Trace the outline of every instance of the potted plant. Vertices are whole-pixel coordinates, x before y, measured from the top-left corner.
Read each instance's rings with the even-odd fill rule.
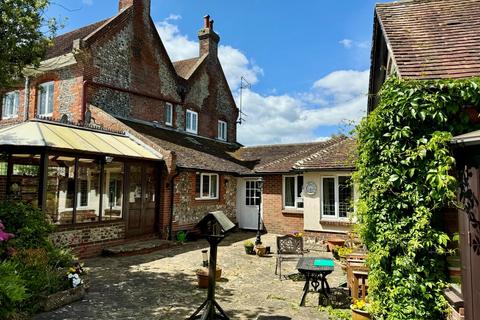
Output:
[[[247,239],[244,243],[245,252],[248,254],[253,254],[254,252],[254,243],[252,241],[248,240]]]
[[[199,288],[208,288],[209,278],[209,269],[207,268],[202,268],[197,270],[196,271],[196,272],[198,283]],[[217,266],[216,268],[216,272],[215,276],[217,281],[221,279],[222,269],[221,267]]]
[[[266,247],[262,245],[257,245],[255,248],[257,256],[261,257],[265,256],[266,252]]]
[[[352,320],[370,320],[371,318],[369,312],[367,311],[368,307],[368,303],[364,300],[362,299],[358,299],[351,305],[352,315]]]

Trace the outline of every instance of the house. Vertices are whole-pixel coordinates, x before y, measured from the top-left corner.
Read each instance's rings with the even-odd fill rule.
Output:
[[[378,103],[377,94],[386,78],[393,75],[406,79],[422,80],[435,79],[462,79],[480,76],[480,25],[478,25],[478,15],[480,11],[480,3],[475,0],[409,0],[396,2],[377,4],[375,10],[368,110],[373,111]],[[464,301],[466,319],[478,319],[480,315],[480,279],[477,271],[480,267],[479,253],[474,240],[480,236],[478,228],[478,207],[474,206],[467,213],[449,209],[445,214],[445,220],[449,222],[446,227],[451,232],[460,231],[461,273],[462,282],[461,291],[455,299]],[[478,164],[475,159],[477,152],[478,132],[454,138],[454,146],[464,146],[466,149],[458,148],[456,154],[458,166],[463,170],[464,166],[471,176],[461,183],[478,197]]]
[[[348,218],[353,191],[347,179],[353,168],[348,155],[353,141],[345,137],[337,137],[325,142],[245,148],[236,141],[238,110],[218,58],[219,37],[209,16],[205,16],[199,34],[199,54],[195,58],[171,62],[150,16],[150,0],[119,0],[119,11],[110,18],[56,37],[39,68],[24,70],[25,78],[14,88],[0,88],[2,111],[0,123],[0,200],[24,201],[43,209],[57,229],[52,238],[55,243],[72,247],[78,255],[85,257],[99,254],[103,248],[135,239],[173,238],[179,230],[190,230],[208,212],[222,210],[243,228],[255,229],[261,195],[257,180],[265,179],[263,217],[267,231],[285,233],[295,230],[309,230],[323,237],[345,235],[350,225]]]

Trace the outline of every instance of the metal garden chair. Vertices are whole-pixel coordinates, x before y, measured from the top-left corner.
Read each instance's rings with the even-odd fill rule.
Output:
[[[275,274],[278,274],[281,281],[282,277],[282,273],[281,269],[283,261],[290,260],[297,260],[304,255],[303,242],[303,237],[298,237],[291,235],[287,235],[285,236],[281,236],[277,237],[277,246],[276,263]]]

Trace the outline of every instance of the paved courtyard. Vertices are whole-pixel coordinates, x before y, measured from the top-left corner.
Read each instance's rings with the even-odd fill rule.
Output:
[[[91,287],[85,299],[54,311],[37,315],[34,319],[41,320],[72,319],[169,319],[186,319],[206,298],[207,290],[197,288],[195,270],[199,268],[202,260],[201,250],[208,247],[207,241],[201,240],[161,251],[138,256],[108,258],[100,257],[84,261],[90,269]],[[218,263],[223,268],[222,279],[217,285],[217,301],[232,319],[256,319],[261,315],[266,316],[259,319],[293,319],[297,320],[312,319],[329,320],[328,314],[318,310],[318,294],[312,293],[307,296],[306,307],[298,307],[304,282],[294,276],[280,281],[274,273],[275,261],[274,255],[262,258],[244,254],[243,240],[255,238],[253,233],[238,232],[231,235],[220,245],[218,253]],[[334,273],[328,276],[329,284],[333,288],[345,281],[345,277],[339,265],[336,265]],[[324,252],[314,245],[305,245],[310,251],[309,255],[330,257],[330,253]],[[263,235],[262,239],[264,244],[275,250],[275,235]],[[295,262],[285,262],[282,269],[284,274],[295,274]]]

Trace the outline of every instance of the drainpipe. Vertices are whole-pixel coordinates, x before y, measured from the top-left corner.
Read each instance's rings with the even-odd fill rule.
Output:
[[[27,121],[29,117],[29,106],[30,88],[30,80],[29,76],[25,76],[25,80],[24,99],[24,121]]]
[[[180,172],[178,170],[172,177],[170,180],[169,185],[170,183],[170,212],[169,229],[168,233],[169,231],[168,239],[171,240],[172,240],[173,217],[174,211],[174,182],[175,178],[179,176]]]

